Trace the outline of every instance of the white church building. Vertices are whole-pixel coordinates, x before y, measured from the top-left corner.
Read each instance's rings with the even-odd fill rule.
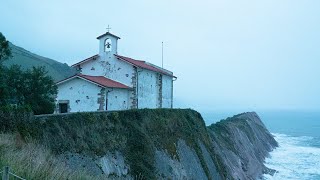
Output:
[[[88,111],[97,111],[120,110],[147,108],[173,108],[173,81],[177,79],[172,72],[147,62],[119,55],[117,51],[119,37],[108,32],[98,37],[99,43],[99,54],[95,55],[77,63],[71,66],[77,69],[77,74],[61,81],[57,82],[58,92],[56,99],[56,106],[55,113],[79,112]]]

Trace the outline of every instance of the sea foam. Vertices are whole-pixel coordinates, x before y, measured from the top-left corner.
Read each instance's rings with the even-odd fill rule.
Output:
[[[279,144],[279,147],[270,153],[270,157],[266,159],[265,165],[270,168],[278,171],[274,176],[264,175],[264,179],[269,180],[286,180],[290,179],[295,180],[320,180],[320,148],[312,145],[314,144],[318,144],[318,139],[312,137],[306,136],[302,136],[296,137],[283,134],[273,134],[276,140]]]

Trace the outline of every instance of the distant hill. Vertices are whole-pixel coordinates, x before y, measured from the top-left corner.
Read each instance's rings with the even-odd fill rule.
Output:
[[[33,67],[34,66],[36,67],[41,66],[45,66],[47,71],[49,75],[53,77],[55,81],[58,81],[73,75],[74,73],[75,75],[75,70],[67,65],[66,63],[61,63],[55,60],[54,60],[44,57],[38,55],[28,51],[11,43],[10,44],[10,45],[12,52],[13,57],[10,59],[4,62],[4,65],[8,67],[14,64],[20,65],[24,69],[29,69]]]

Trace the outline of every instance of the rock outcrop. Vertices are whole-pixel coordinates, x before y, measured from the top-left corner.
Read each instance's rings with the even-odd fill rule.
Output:
[[[224,167],[222,173],[224,178],[229,179],[255,179],[260,178],[263,173],[271,171],[266,167],[264,165],[264,160],[268,155],[268,153],[278,146],[277,142],[266,128],[256,113],[252,112],[253,113],[244,113],[221,121],[208,127],[209,132],[211,136],[216,155],[218,155],[220,162]]]

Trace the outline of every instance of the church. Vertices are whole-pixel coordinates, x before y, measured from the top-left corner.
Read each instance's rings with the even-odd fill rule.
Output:
[[[173,82],[177,79],[172,72],[145,61],[135,59],[119,55],[117,50],[119,37],[113,34],[112,35],[109,31],[97,37],[99,44],[99,53],[75,64],[71,66],[79,72],[75,75],[60,81],[56,83],[58,90],[55,113],[82,112],[122,110],[148,108],[173,108]]]

